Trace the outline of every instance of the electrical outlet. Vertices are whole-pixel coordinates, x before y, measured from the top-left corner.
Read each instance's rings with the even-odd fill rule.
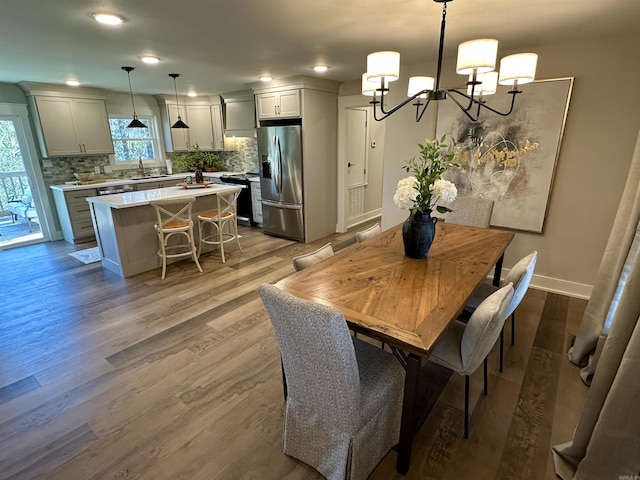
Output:
[[[371,142],[371,146],[372,150],[374,148],[376,148],[376,142],[377,141],[373,140]]]
[[[94,172],[98,174],[102,173],[101,172],[100,166],[95,166],[94,168]]]
[[[53,165],[52,166],[52,161],[48,159],[43,159],[43,163],[42,161],[43,167],[47,168],[51,168]]]
[[[104,173],[112,173],[112,169],[110,165],[107,165],[103,167],[104,171]]]

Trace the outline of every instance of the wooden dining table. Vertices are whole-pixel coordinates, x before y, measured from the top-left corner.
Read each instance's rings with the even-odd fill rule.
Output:
[[[404,255],[401,225],[393,227],[372,238],[345,248],[329,259],[279,281],[276,286],[300,298],[331,306],[340,310],[352,330],[381,341],[389,346],[406,371],[400,436],[396,469],[403,474],[407,474],[410,464],[412,442],[417,429],[417,398],[422,360],[430,355],[442,334],[461,312],[474,289],[494,270],[494,285],[499,282],[504,252],[514,237],[513,232],[491,228],[479,228],[438,222],[433,243],[426,259],[413,259]]]

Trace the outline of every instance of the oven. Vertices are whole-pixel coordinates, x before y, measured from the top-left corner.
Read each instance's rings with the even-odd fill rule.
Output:
[[[224,175],[220,177],[220,183],[225,184],[239,186],[242,188],[238,198],[237,209],[237,217],[238,223],[247,226],[255,226],[256,224],[253,220],[253,213],[250,183],[249,178],[251,174],[239,174],[235,175]]]

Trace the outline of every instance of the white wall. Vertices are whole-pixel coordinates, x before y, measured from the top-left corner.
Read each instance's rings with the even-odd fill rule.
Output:
[[[637,57],[637,47],[640,43],[640,35],[622,37],[597,38],[592,41],[538,46],[530,49],[539,54],[537,78],[544,79],[574,76],[575,81],[543,233],[517,233],[505,256],[505,267],[509,268],[520,258],[534,250],[539,252],[534,285],[580,296],[588,296],[595,279],[626,179],[636,138],[640,129],[640,91],[637,87],[640,76],[640,62],[628,61]],[[385,229],[406,219],[407,212],[398,209],[392,201],[396,183],[406,173],[402,170],[405,160],[417,154],[417,143],[435,135],[436,108],[432,104],[420,124],[415,124],[413,107],[406,107],[386,120],[382,222]],[[389,105],[404,100],[409,75],[435,74],[435,63],[421,65],[401,65],[401,80],[392,84]],[[443,86],[459,86],[465,81],[455,74],[455,59],[446,59],[443,65]],[[358,81],[344,85],[341,94],[355,91]],[[501,56],[514,52],[500,52]]]

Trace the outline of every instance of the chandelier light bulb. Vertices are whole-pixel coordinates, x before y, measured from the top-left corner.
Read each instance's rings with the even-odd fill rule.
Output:
[[[457,67],[456,68],[457,73],[463,75],[469,75],[475,73],[485,73],[494,70],[496,62],[498,45],[498,40],[492,39],[478,39],[461,43],[458,47]]]
[[[367,58],[367,77],[369,81],[382,78],[389,82],[395,81],[399,78],[400,54],[394,51],[382,51],[369,54]]]
[[[530,53],[522,53],[507,56],[500,60],[500,66],[499,85],[515,85],[516,83],[520,85],[532,82],[535,78],[538,54]]]
[[[423,76],[414,76],[409,78],[408,89],[407,96],[411,97],[415,95],[419,92],[425,90],[433,91],[435,84],[435,80],[433,77]],[[424,93],[419,96],[419,98],[427,98],[427,94]]]

